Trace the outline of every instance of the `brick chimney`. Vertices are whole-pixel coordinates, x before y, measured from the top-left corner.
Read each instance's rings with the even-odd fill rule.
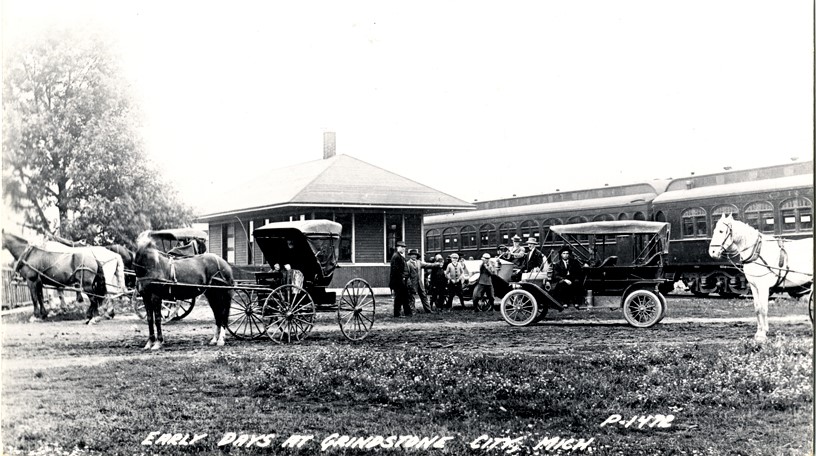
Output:
[[[336,136],[335,132],[324,132],[324,148],[323,159],[327,159],[336,156]]]

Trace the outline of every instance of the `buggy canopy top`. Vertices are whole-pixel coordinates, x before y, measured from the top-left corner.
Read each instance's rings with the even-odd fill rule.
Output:
[[[270,223],[258,228],[253,231],[253,236],[270,266],[278,263],[282,268],[286,264],[303,272],[305,279],[316,286],[327,286],[331,281],[333,272],[336,268],[339,251],[339,241],[342,230],[341,224],[328,220],[312,220]]]
[[[207,249],[206,245],[208,238],[207,232],[191,228],[177,228],[175,229],[156,230],[149,232],[149,237],[159,244],[161,250],[175,257],[189,257],[205,253]]]
[[[208,239],[207,233],[203,231],[191,228],[179,228],[175,229],[156,230],[149,233],[149,237],[156,239],[163,239],[184,241],[188,241],[194,239],[205,241]]]
[[[591,222],[551,226],[550,230],[560,235],[588,235],[592,234],[599,235],[634,234],[657,234],[663,232],[668,232],[669,224],[664,222],[658,222],[631,220],[624,221],[611,221]]]

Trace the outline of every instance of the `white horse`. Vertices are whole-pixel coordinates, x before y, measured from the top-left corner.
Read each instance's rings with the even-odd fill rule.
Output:
[[[715,226],[709,248],[709,255],[713,258],[720,258],[724,253],[732,257],[738,255],[743,267],[743,272],[751,288],[757,320],[757,331],[754,338],[758,342],[763,342],[767,339],[768,323],[767,317],[769,292],[772,288],[777,289],[810,286],[812,294],[813,270],[813,237],[796,240],[786,240],[763,234],[746,224],[723,214]]]

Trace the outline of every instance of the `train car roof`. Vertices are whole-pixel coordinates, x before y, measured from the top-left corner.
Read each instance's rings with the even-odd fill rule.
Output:
[[[644,193],[640,194],[581,200],[574,200],[519,206],[488,209],[449,214],[426,216],[424,220],[426,224],[445,223],[488,219],[493,218],[503,218],[530,215],[536,215],[568,211],[573,212],[602,208],[609,208],[624,207],[644,204],[655,199],[656,193]]]
[[[764,179],[745,182],[734,183],[719,185],[713,185],[688,189],[668,191],[660,195],[653,199],[653,203],[657,204],[678,201],[709,198],[713,197],[737,195],[758,192],[790,189],[806,187],[813,187],[813,182],[814,176],[812,173],[771,179]]]
[[[591,222],[561,225],[554,225],[550,227],[552,231],[560,235],[567,234],[596,234],[600,235],[611,234],[654,234],[668,229],[668,223],[664,222],[641,221],[633,220],[628,220],[624,221],[611,221]]]

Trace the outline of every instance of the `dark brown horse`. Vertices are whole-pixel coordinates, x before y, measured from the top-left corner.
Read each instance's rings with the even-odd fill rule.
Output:
[[[35,318],[44,318],[48,315],[44,305],[43,286],[48,285],[60,289],[75,286],[89,296],[90,304],[86,312],[87,324],[98,314],[99,304],[104,301],[107,292],[105,278],[102,266],[89,250],[67,248],[67,252],[53,252],[34,246],[25,239],[9,233],[2,232],[3,247],[10,251],[15,260],[15,269],[27,282],[32,298]]]
[[[126,288],[131,289],[135,288],[135,276],[133,273],[133,261],[136,253],[122,245],[116,244],[111,244],[103,246],[107,249],[120,255],[123,261],[124,269],[126,270],[125,277]]]
[[[223,346],[234,282],[231,268],[227,262],[214,254],[208,253],[187,258],[172,258],[159,250],[149,235],[149,231],[140,235],[137,241],[137,248],[133,264],[137,280],[137,288],[145,304],[149,329],[149,339],[144,348],[156,350],[162,347],[163,339],[161,328],[161,304],[163,299],[167,300],[188,299],[204,294],[212,309],[216,324],[214,336],[209,344]]]

